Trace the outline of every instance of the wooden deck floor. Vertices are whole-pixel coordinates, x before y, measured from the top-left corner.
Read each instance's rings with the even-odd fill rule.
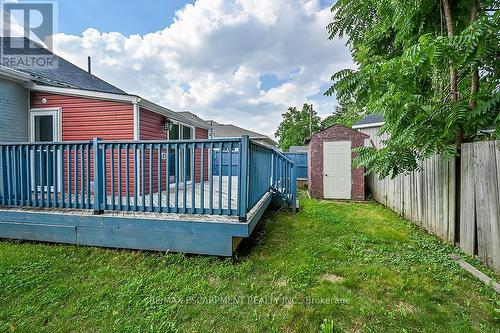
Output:
[[[144,202],[145,212],[138,211],[133,207],[138,207],[139,211],[143,206],[143,197],[139,193],[137,196],[137,204],[134,196],[121,196],[121,210],[120,208],[120,197],[115,195],[114,200],[114,209],[111,207],[113,203],[113,197],[107,194],[107,205],[111,208],[105,211],[105,215],[135,217],[175,219],[181,216],[195,218],[200,221],[200,216],[207,216],[199,214],[182,214],[150,212],[148,207],[158,208],[160,200],[162,209],[166,210],[167,204],[167,197],[170,211],[176,211],[175,207],[182,213],[184,209],[188,210],[192,208],[193,196],[193,186],[189,181],[184,189],[180,183],[176,193],[175,185],[171,185],[168,191],[156,192],[151,196],[148,192],[144,196]],[[214,176],[212,186],[212,196],[210,196],[210,184],[207,182],[204,183],[203,199],[205,208],[211,207],[214,211],[214,215],[207,215],[210,220],[217,219],[222,219],[226,221],[232,221],[238,217],[232,216],[225,216],[217,213],[217,209],[237,209],[238,188],[238,176],[233,176],[230,181],[228,176]],[[91,195],[89,200],[86,195],[76,194],[71,195],[65,194],[64,199],[60,193],[58,196],[58,204],[67,208],[41,207],[34,208],[22,206],[14,209],[62,213],[77,215],[92,215],[93,209],[81,209],[81,207],[86,205],[90,206],[94,201],[94,195]],[[194,196],[195,208],[201,208],[202,190],[202,184],[199,182],[194,185]],[[50,194],[50,202],[55,203],[54,194]],[[129,199],[130,211],[125,211],[125,207]],[[80,208],[72,207],[70,203],[78,203]],[[0,209],[12,209],[14,208],[0,206]],[[48,203],[46,194],[44,200],[45,204]],[[40,204],[41,201],[40,194],[37,199]],[[153,200],[153,205],[151,205],[151,197]]]
[[[237,209],[238,183],[238,176],[232,176],[229,183],[229,176],[213,176],[212,193],[212,197],[210,195],[210,184],[207,182],[204,183],[203,199],[205,207],[209,207],[211,197],[212,199],[212,207],[218,209]],[[181,184],[176,195],[175,186],[171,185],[169,191],[165,190],[160,193],[153,193],[153,206],[158,207],[161,198],[161,207],[167,207],[167,196],[169,200],[170,207],[175,207],[177,202],[177,207],[182,208],[191,208],[193,200],[193,185],[189,182],[184,190]],[[199,182],[194,185],[194,191],[195,207],[200,209],[202,196],[202,184]],[[149,194],[145,194],[145,206],[150,206],[151,202],[151,198]],[[143,198],[140,194],[137,199],[137,206],[141,206]],[[112,204],[111,196],[107,196],[108,205]],[[134,197],[131,197],[130,205],[135,205]],[[119,198],[116,196],[114,204],[119,205]],[[122,197],[122,205],[125,204],[126,197]],[[187,199],[184,204],[184,197]],[[221,207],[218,200],[221,200]]]
[[[205,221],[218,222],[239,223],[238,216],[232,216],[217,214],[191,214],[142,211],[133,211],[105,210],[101,216],[135,218],[158,220],[166,220]],[[93,209],[58,208],[50,207],[0,207],[0,210],[10,211],[73,215],[79,215],[88,216],[93,215]],[[233,176],[231,182],[231,191],[229,191],[229,182],[227,176],[223,176],[221,185],[222,189],[222,209],[230,207],[235,210],[237,205],[238,181],[237,177]],[[178,193],[178,207],[183,208],[184,190],[186,193],[186,207],[190,209],[192,201],[192,185],[188,184],[185,190],[181,187]],[[219,177],[214,175],[213,188],[213,206],[215,210],[219,207]],[[201,183],[195,183],[195,201],[196,207],[201,207]],[[204,199],[206,208],[210,199],[210,187],[205,183]],[[175,189],[169,189],[170,207],[175,206]],[[167,190],[161,193],[162,207],[166,207]],[[159,193],[153,193],[154,207],[158,207]],[[149,195],[145,195],[145,204],[148,208],[151,202]],[[257,204],[249,213],[249,217],[252,217],[252,212],[259,209],[261,205]],[[142,206],[142,197],[138,196],[137,206]],[[134,198],[131,197],[130,205],[134,206]],[[126,198],[122,196],[122,204],[125,205]],[[111,204],[111,196],[108,196],[108,204]],[[116,198],[115,205],[118,206],[118,198]],[[66,198],[66,202],[69,202],[69,198]]]

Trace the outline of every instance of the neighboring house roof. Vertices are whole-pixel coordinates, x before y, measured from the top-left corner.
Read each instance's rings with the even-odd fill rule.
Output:
[[[365,128],[372,127],[377,127],[381,126],[384,122],[384,118],[383,115],[379,114],[369,114],[359,121],[352,126],[353,129]]]
[[[42,45],[36,43],[25,38],[15,37],[0,37],[0,43],[2,46],[2,54],[5,56],[12,56],[16,55],[27,56],[38,56],[41,54],[45,56],[53,56],[57,63],[56,68],[44,69],[37,67],[16,67],[12,69],[31,75],[33,81],[40,85],[44,85],[57,87],[72,88],[110,93],[119,94],[127,94],[124,91],[94,75],[90,74],[86,71],[45,49]],[[16,48],[7,48],[7,45],[12,45]],[[31,47],[22,47],[25,43]]]
[[[305,146],[290,146],[288,152],[295,153],[303,152],[307,152],[308,151],[308,147],[304,145]]]
[[[191,112],[187,111],[179,111],[178,113],[188,120],[190,120],[191,121],[189,122],[197,127],[208,129],[210,129],[210,127],[207,123],[206,121],[199,117],[195,114]]]
[[[221,125],[221,124],[214,120],[205,120],[205,121],[209,126],[220,125]]]
[[[279,144],[269,137],[265,135],[252,131],[230,124],[222,124],[218,125],[211,126],[212,134],[213,138],[234,137],[240,137],[243,135],[247,135],[251,138],[256,139],[260,139],[266,141],[269,145],[276,146]]]

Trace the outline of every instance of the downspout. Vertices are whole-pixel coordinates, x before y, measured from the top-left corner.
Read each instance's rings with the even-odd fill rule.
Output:
[[[139,100],[135,102],[133,102],[133,140],[136,141],[140,140],[140,109],[139,102],[141,100]]]
[[[135,141],[139,141],[140,139],[140,107],[139,103],[141,98],[137,98],[137,100],[133,102],[133,140]],[[139,176],[141,171],[140,170],[140,164],[138,168],[134,168],[134,179],[136,179],[138,185],[137,186],[138,191],[137,195],[141,195],[140,191],[141,187],[140,178]]]

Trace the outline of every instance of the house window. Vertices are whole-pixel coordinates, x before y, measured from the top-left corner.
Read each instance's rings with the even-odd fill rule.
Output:
[[[187,126],[181,125],[182,129],[182,138],[185,139],[193,139],[192,132],[193,132],[191,127]]]
[[[179,173],[179,181],[183,181],[185,179],[189,182],[191,179],[191,169],[192,149],[190,148],[185,149],[179,149],[178,163]],[[189,140],[194,139],[194,128],[190,126],[181,124],[174,121],[168,135],[169,140]],[[174,175],[175,169],[174,163],[172,163],[169,171],[170,175]],[[169,154],[173,158],[175,151],[172,149]]]
[[[169,139],[172,140],[178,140],[180,139],[179,130],[180,125],[177,123],[173,123],[171,128],[168,134],[169,134]]]
[[[193,127],[173,122],[172,127],[168,134],[169,141],[170,140],[187,140],[194,139],[194,134]]]

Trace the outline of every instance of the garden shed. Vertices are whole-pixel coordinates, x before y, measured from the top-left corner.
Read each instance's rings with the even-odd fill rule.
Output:
[[[310,196],[316,198],[365,200],[365,193],[364,168],[355,168],[352,161],[356,154],[352,149],[364,146],[364,142],[369,136],[350,128],[336,124],[312,135],[307,141],[308,145],[308,188]]]

